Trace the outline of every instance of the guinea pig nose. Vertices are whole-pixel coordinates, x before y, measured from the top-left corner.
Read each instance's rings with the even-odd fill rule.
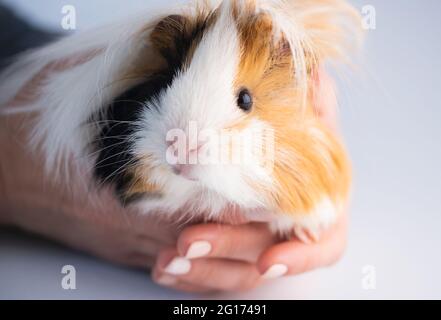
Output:
[[[173,166],[173,172],[177,175],[179,175],[189,180],[193,181],[197,181],[198,179],[194,176],[193,171],[194,166],[189,164],[177,164]]]
[[[201,150],[204,145],[205,144],[202,144],[198,143],[197,145],[193,146],[189,146],[188,149],[188,153],[197,153]]]

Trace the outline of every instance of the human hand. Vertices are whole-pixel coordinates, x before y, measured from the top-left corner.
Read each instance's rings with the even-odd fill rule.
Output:
[[[153,279],[159,284],[180,290],[192,292],[229,291],[239,291],[254,288],[266,280],[283,276],[300,274],[321,267],[328,266],[336,262],[343,254],[346,242],[347,224],[348,218],[346,212],[342,212],[336,224],[323,234],[319,242],[311,244],[305,244],[295,238],[281,243],[271,232],[265,223],[252,223],[234,226],[230,225],[209,224],[190,226],[181,233],[177,241],[177,245],[161,250],[152,274]],[[315,80],[316,89],[314,96],[316,111],[321,120],[333,130],[337,130],[336,98],[334,85],[327,73],[321,70]]]
[[[177,229],[162,222],[159,227],[155,216],[141,216],[120,207],[108,189],[103,191],[95,198],[100,200],[98,205],[92,201],[87,187],[72,186],[76,191],[61,188],[45,177],[41,160],[25,148],[26,123],[31,120],[16,115],[0,118],[0,142],[5,147],[0,160],[1,168],[0,185],[3,189],[0,206],[1,220],[24,229],[41,234],[76,248],[118,263],[139,267],[146,267],[156,262],[152,277],[159,282],[179,289],[191,291],[234,290],[247,289],[256,286],[266,278],[302,272],[331,263],[339,257],[344,248],[346,227],[346,217],[342,215],[342,220],[317,244],[305,245],[294,239],[288,242],[280,243],[268,230],[265,224],[254,223],[240,226],[200,225],[192,226],[183,231],[175,244]],[[318,105],[325,106],[318,112],[323,120],[331,126],[335,126],[335,96],[328,80],[319,82],[322,86],[317,97]],[[171,276],[166,271],[176,271],[179,266],[174,263],[172,269],[166,267],[173,257],[188,255],[189,246],[196,241],[205,241],[210,242],[211,250],[207,253],[207,244],[196,243],[200,250],[205,248],[206,258],[196,259],[193,246],[190,256],[195,260],[190,262],[182,259],[177,260],[184,263],[188,273]]]
[[[2,148],[0,155],[0,224],[13,226],[54,239],[69,246],[120,264],[144,268],[152,266],[160,249],[176,242],[177,227],[159,219],[153,215],[142,215],[121,206],[109,188],[98,189],[91,186],[90,177],[76,170],[70,172],[69,179],[63,177],[63,183],[57,183],[53,177],[47,175],[44,171],[43,159],[39,153],[30,151],[28,138],[29,134],[28,128],[34,123],[33,114],[13,113],[0,114],[0,144]],[[40,96],[41,84],[54,75],[78,66],[93,58],[97,51],[93,50],[79,55],[71,56],[54,61],[45,66],[22,86],[6,106],[13,108],[19,108]]]
[[[177,231],[173,226],[161,221],[159,229],[156,217],[149,215],[140,215],[122,207],[114,198],[110,190],[104,189],[98,192],[87,183],[81,182],[81,178],[73,174],[69,180],[69,186],[59,185],[44,173],[42,160],[37,153],[30,152],[26,139],[26,130],[32,120],[27,116],[15,115],[0,118],[0,143],[2,150],[0,157],[0,224],[14,226],[46,237],[75,248],[120,264],[144,268],[152,266],[161,247],[175,243]]]

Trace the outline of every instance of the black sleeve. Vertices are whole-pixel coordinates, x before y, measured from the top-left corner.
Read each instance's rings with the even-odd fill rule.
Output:
[[[26,50],[38,47],[48,43],[60,37],[62,35],[41,30],[33,26],[13,12],[11,9],[7,8],[4,4],[0,3],[0,69],[4,68],[11,60],[14,56]]]

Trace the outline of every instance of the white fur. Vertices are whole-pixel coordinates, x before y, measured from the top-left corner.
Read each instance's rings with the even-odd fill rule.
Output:
[[[233,88],[233,82],[238,65],[240,53],[238,36],[234,21],[228,10],[224,8],[221,15],[211,30],[205,35],[195,52],[189,68],[177,76],[170,87],[155,102],[160,108],[146,108],[140,128],[146,128],[138,133],[140,139],[133,152],[140,156],[147,154],[153,155],[153,163],[158,166],[147,174],[149,182],[161,187],[165,197],[153,202],[149,200],[141,204],[145,208],[166,208],[170,212],[176,211],[185,204],[190,203],[198,211],[206,212],[213,217],[230,203],[234,203],[243,208],[252,208],[264,207],[265,203],[257,190],[247,183],[247,179],[256,181],[256,176],[260,178],[259,183],[271,189],[271,178],[258,166],[247,165],[221,164],[200,166],[196,168],[199,181],[193,182],[174,174],[164,159],[166,147],[164,139],[169,129],[180,128],[187,133],[189,122],[195,122],[200,130],[221,130],[236,120],[241,118],[243,114],[236,104],[236,93]],[[256,122],[255,126],[262,125]]]
[[[274,232],[277,232],[283,235],[292,234],[293,231],[299,239],[305,242],[316,241],[320,238],[321,233],[332,225],[336,221],[338,212],[334,203],[328,198],[323,198],[312,211],[301,214],[292,214],[280,215],[269,225]]]
[[[151,14],[142,13],[136,18],[130,17],[127,21],[69,37],[47,47],[26,54],[0,76],[0,113],[8,114],[29,111],[37,111],[36,123],[30,135],[30,144],[44,154],[47,172],[69,182],[61,172],[73,163],[92,171],[95,157],[88,154],[88,146],[97,132],[97,127],[85,125],[90,116],[125,90],[142,79],[134,79],[121,81],[117,78],[134,63],[136,59],[150,50],[147,36],[159,17],[187,10],[186,8]],[[222,3],[221,16],[209,33],[205,35],[195,53],[190,67],[179,75],[157,101],[149,102],[160,105],[159,112],[152,108],[144,112],[137,135],[141,138],[132,151],[138,155],[150,155],[153,168],[146,179],[162,188],[164,197],[141,202],[139,207],[146,212],[156,209],[174,213],[185,205],[190,205],[193,212],[204,212],[213,217],[229,204],[233,203],[251,212],[266,205],[256,185],[270,189],[274,186],[270,174],[258,165],[225,165],[220,168],[209,165],[198,169],[199,181],[195,182],[173,174],[164,158],[166,147],[164,140],[167,130],[178,128],[186,130],[189,121],[196,121],[202,129],[212,128],[221,129],[241,117],[241,111],[237,107],[233,83],[240,56],[239,42],[236,28],[228,9],[229,1]],[[284,33],[291,45],[299,84],[305,83],[306,71],[302,46],[308,38],[296,19],[291,16],[292,8],[288,1],[269,0],[258,2],[258,10],[264,10],[271,14],[279,31]],[[53,74],[41,89],[40,99],[19,107],[8,107],[8,102],[29,79],[49,63],[70,56],[80,55],[94,49],[104,50],[89,61],[72,69]],[[284,231],[296,224],[312,230],[324,223],[328,223],[335,216],[329,201],[324,201],[311,216],[282,217],[273,225],[276,229]],[[256,121],[250,126],[265,127],[265,123]],[[217,6],[220,1],[213,1],[213,8]]]

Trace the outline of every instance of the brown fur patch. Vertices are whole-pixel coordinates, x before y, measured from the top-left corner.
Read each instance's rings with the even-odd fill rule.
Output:
[[[251,93],[254,101],[253,110],[244,116],[248,120],[256,118],[269,124],[275,130],[275,159],[273,174],[277,183],[276,191],[267,191],[268,200],[276,211],[294,214],[302,214],[310,212],[325,196],[330,198],[337,204],[346,198],[350,182],[350,172],[348,159],[343,148],[334,135],[319,122],[312,108],[311,92],[303,92],[304,88],[310,87],[312,83],[312,59],[304,58],[309,61],[308,84],[300,87],[295,85],[293,60],[287,43],[282,37],[279,41],[274,41],[272,21],[269,16],[262,14],[254,14],[252,9],[248,14],[242,15],[237,20],[242,49],[242,56],[235,84],[237,92],[246,87]],[[305,95],[307,97],[306,110],[302,107]]]
[[[151,75],[155,76],[159,75],[162,79],[167,78],[171,81],[176,73],[181,70],[185,70],[191,62],[194,53],[204,34],[216,19],[216,12],[207,12],[204,7],[200,7],[195,17],[189,17],[181,15],[171,15],[164,18],[157,22],[149,36],[149,41],[152,46],[154,59],[150,59],[148,54],[141,55],[139,63],[133,64],[137,67],[129,71],[124,77],[126,79],[147,78]],[[148,178],[152,169],[148,164],[148,158],[141,159],[128,173],[132,179],[123,196],[127,199],[136,199],[143,196],[161,196],[161,187],[151,183]],[[144,29],[141,33],[147,32]]]
[[[216,20],[216,11],[210,12],[201,7],[195,17],[188,17],[181,15],[171,15],[158,22],[150,36],[151,43],[165,59],[170,67],[174,68],[185,69],[191,62],[194,53],[203,36],[210,27]]]

